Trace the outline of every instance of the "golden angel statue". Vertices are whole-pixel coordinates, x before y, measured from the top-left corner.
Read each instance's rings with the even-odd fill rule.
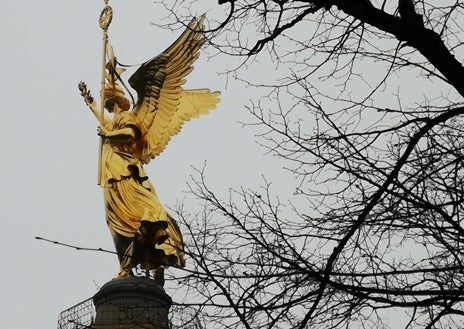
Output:
[[[110,55],[105,72],[105,85],[102,95],[104,106],[109,113],[114,113],[112,118],[105,116],[101,118],[95,102],[84,84],[80,83],[79,88],[87,104],[100,122],[98,133],[102,139],[100,184],[103,189],[106,208],[106,219],[114,241],[120,264],[120,270],[116,277],[124,277],[132,275],[132,269],[140,264],[144,269],[153,270],[169,266],[184,267],[183,237],[175,221],[165,210],[158,199],[156,192],[143,167],[163,151],[172,137],[179,132],[184,123],[215,108],[219,101],[220,92],[212,92],[208,89],[184,90],[185,77],[193,70],[193,64],[199,56],[199,50],[203,42],[203,16],[200,20],[193,19],[180,36],[172,45],[159,55],[141,65],[129,79],[129,83],[137,93],[137,100],[129,112],[131,103],[118,83],[124,70],[116,67],[117,63],[110,45],[109,50]]]

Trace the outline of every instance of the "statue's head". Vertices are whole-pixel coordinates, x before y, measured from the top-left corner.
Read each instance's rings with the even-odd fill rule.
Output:
[[[118,88],[105,88],[105,108],[111,113],[115,112],[114,111],[114,106],[116,105],[123,111],[128,111],[130,107],[130,101],[126,98],[124,92],[120,88],[121,87],[117,86]]]

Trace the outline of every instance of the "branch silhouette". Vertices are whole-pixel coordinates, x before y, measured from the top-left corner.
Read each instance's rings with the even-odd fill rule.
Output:
[[[115,253],[117,252],[108,250],[101,248],[97,248],[81,247],[74,245],[63,243],[58,241],[54,241],[49,239],[36,236],[35,239],[51,243],[57,245],[63,246],[65,247],[72,248],[78,251],[92,251],[103,252],[113,254],[117,254]]]

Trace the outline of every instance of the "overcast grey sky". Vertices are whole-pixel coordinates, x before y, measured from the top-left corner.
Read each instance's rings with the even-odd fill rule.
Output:
[[[96,184],[98,143],[97,124],[78,93],[77,85],[80,80],[85,80],[95,96],[99,94],[102,48],[102,34],[98,24],[98,18],[104,2],[93,0],[43,0],[39,1],[4,1],[0,7],[0,38],[2,46],[2,72],[1,87],[4,102],[1,135],[4,147],[1,167],[4,174],[0,187],[3,234],[1,245],[3,263],[0,278],[3,285],[2,328],[55,328],[59,312],[91,296],[117,272],[118,264],[115,255],[92,252],[78,251],[35,240],[36,236],[84,247],[113,249],[113,243],[105,223],[102,193]],[[218,109],[206,116],[188,123],[163,154],[149,165],[147,169],[162,202],[169,207],[174,207],[177,201],[183,199],[192,166],[201,167],[206,159],[210,184],[226,191],[228,186],[248,185],[252,181],[259,182],[259,174],[273,171],[272,167],[258,164],[263,152],[254,144],[251,131],[242,128],[237,122],[246,118],[245,104],[250,97],[248,90],[231,81],[225,89],[225,80],[217,74],[224,67],[219,58],[209,61],[202,55],[186,87],[208,87],[222,92],[222,101]],[[164,50],[180,32],[173,34],[156,28],[149,23],[160,19],[151,0],[124,1],[113,0],[109,2],[114,10],[114,18],[109,30],[109,36],[119,60],[126,64],[139,64]]]
[[[115,250],[105,222],[102,192],[97,185],[97,162],[99,138],[96,134],[97,123],[77,91],[77,83],[83,79],[96,97],[99,93],[101,74],[102,32],[98,25],[98,19],[104,0],[65,0],[17,1],[9,0],[0,4],[0,30],[2,69],[1,89],[4,98],[1,136],[4,147],[1,165],[4,181],[0,187],[3,238],[0,243],[3,256],[0,279],[3,284],[2,328],[55,328],[58,313],[90,297],[119,271],[116,256],[104,253],[79,251],[36,240],[36,236],[84,247]],[[222,93],[220,106],[208,115],[186,124],[181,133],[172,140],[163,154],[146,167],[162,203],[170,208],[185,197],[186,184],[193,173],[192,166],[201,168],[207,160],[207,177],[210,185],[225,196],[229,187],[262,185],[261,175],[269,176],[280,168],[280,163],[270,160],[254,142],[252,130],[242,128],[238,121],[249,121],[250,117],[245,107],[257,91],[232,80],[227,81],[219,73],[231,66],[231,57],[215,57],[209,60],[203,53],[188,79],[187,88],[207,87]],[[150,22],[158,22],[167,14],[149,0],[109,0],[115,15],[109,30],[109,37],[119,61],[125,64],[139,64],[158,54],[174,41],[181,31],[172,32],[155,28]],[[407,80],[402,81],[408,88],[401,89],[413,101],[420,95],[442,92],[436,86],[426,82],[425,88],[409,88]],[[253,74],[263,80],[276,72],[263,64],[255,63]],[[288,184],[280,170],[271,180],[280,193]],[[190,9],[199,15],[207,10],[204,6]],[[217,1],[201,1],[209,6]],[[215,13],[227,9],[216,6]]]

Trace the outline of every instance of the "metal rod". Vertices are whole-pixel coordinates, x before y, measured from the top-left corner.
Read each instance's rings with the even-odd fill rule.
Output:
[[[100,115],[99,119],[101,127],[104,124],[105,95],[106,61],[107,54],[108,32],[108,28],[111,22],[112,18],[112,8],[108,4],[109,0],[105,0],[105,6],[101,13],[99,21],[100,26],[103,31],[103,47],[102,66],[101,89],[101,94]],[[101,137],[100,141],[98,161],[98,184],[102,186],[102,157],[103,141],[103,137]]]

